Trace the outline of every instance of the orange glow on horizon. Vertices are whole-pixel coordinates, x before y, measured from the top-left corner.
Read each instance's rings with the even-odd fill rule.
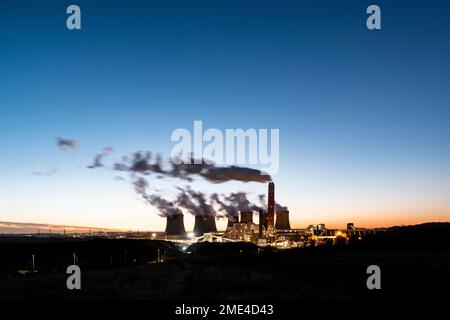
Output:
[[[368,228],[382,228],[398,226],[416,225],[418,224],[438,222],[450,222],[450,215],[446,215],[447,217],[446,219],[444,215],[431,219],[428,217],[412,217],[408,219],[404,219],[403,217],[398,217],[382,218],[376,219],[366,218],[354,219],[350,221],[332,220],[309,221],[309,222],[303,220],[291,219],[291,225],[293,229],[297,228],[301,229],[311,224],[324,223],[327,228],[334,229],[345,229],[348,222],[349,223],[354,223],[355,227]]]

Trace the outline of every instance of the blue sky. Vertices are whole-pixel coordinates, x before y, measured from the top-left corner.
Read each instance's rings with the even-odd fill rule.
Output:
[[[193,120],[202,120],[206,128],[280,128],[280,172],[273,177],[277,185],[277,199],[290,208],[293,221],[299,226],[320,222],[339,226],[350,220],[357,224],[384,225],[430,221],[448,221],[450,216],[450,149],[449,145],[450,131],[450,3],[443,1],[376,1],[382,12],[382,31],[368,31],[365,26],[367,1],[274,1],[149,1],[145,4],[140,1],[1,1],[0,9],[0,220],[148,229],[163,228],[164,222],[153,210],[139,201],[129,185],[115,182],[110,172],[85,169],[95,154],[104,146],[114,146],[117,156],[137,150],[150,149],[168,154],[173,145],[169,136],[175,128],[192,128]],[[69,4],[79,4],[82,14],[82,30],[70,31],[65,28],[66,9]],[[217,190],[245,189],[257,193],[265,192],[266,185],[251,183],[214,185]],[[75,152],[63,152],[55,146],[55,137],[75,139],[80,144]],[[58,167],[58,173],[50,177],[33,176],[30,172],[48,170]]]

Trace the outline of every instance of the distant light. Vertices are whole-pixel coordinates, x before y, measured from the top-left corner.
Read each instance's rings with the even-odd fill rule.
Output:
[[[156,233],[152,233],[152,237],[155,238],[156,237]]]
[[[184,251],[188,248],[186,246],[181,248],[183,249],[182,250]]]
[[[341,231],[337,231],[336,234],[336,236],[341,236],[342,234],[342,232]]]
[[[187,234],[189,238],[193,238],[194,236],[194,234],[195,233],[191,232]]]

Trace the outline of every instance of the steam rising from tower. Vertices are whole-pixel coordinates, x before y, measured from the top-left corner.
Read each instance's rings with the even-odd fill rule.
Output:
[[[201,192],[192,190],[189,186],[187,189],[179,188],[178,189],[180,192],[178,196],[176,201],[177,205],[185,209],[189,212],[195,216],[194,233],[196,236],[200,236],[206,233],[213,232],[217,232],[215,220],[216,214],[211,202],[219,198],[215,197],[208,202],[207,195]]]

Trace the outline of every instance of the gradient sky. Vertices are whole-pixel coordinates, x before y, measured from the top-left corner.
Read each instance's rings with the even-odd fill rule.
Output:
[[[280,172],[273,177],[277,188],[277,200],[290,208],[292,224],[298,228],[317,222],[340,228],[347,222],[370,227],[450,220],[450,3],[446,1],[217,1],[39,1],[1,0],[0,9],[0,221],[31,222],[147,230],[163,230],[165,221],[139,199],[129,184],[115,181],[110,171],[85,169],[98,151],[107,145],[116,148],[113,158],[138,150],[155,150],[168,155],[173,145],[169,137],[175,128],[192,128],[194,120],[203,120],[205,128],[280,128]],[[255,194],[266,192],[266,185],[255,183],[231,183],[209,186],[200,182],[199,187],[217,191],[250,190]],[[366,7],[375,3],[382,9],[382,31],[369,31],[366,27]],[[82,12],[82,31],[66,30],[66,7],[78,3]],[[76,151],[62,151],[56,147],[55,137],[74,139],[80,142]],[[35,176],[33,171],[48,171],[54,168],[58,169],[52,176]],[[187,214],[185,220],[188,230],[193,224],[193,218]]]

